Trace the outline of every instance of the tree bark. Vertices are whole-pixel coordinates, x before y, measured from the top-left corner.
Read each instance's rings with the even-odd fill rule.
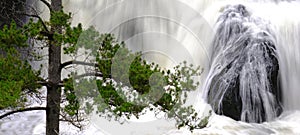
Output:
[[[61,65],[61,45],[59,45],[54,41],[50,41],[49,53],[48,72],[49,84],[47,87],[47,100],[46,121],[46,135],[58,135],[59,133],[59,118],[60,110],[61,94],[61,90],[59,84],[61,80],[60,63]],[[51,8],[53,12],[62,10],[62,1],[60,0],[52,0],[51,3]],[[57,27],[52,27],[50,32],[61,32],[61,28]]]

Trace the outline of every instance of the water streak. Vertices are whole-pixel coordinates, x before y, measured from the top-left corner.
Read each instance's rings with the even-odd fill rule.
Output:
[[[211,104],[213,109],[219,114],[224,114],[238,120],[253,122],[261,122],[266,120],[268,121],[274,119],[277,115],[281,113],[281,107],[275,95],[279,95],[277,83],[278,71],[279,68],[275,46],[276,40],[271,29],[269,28],[269,24],[261,18],[253,16],[247,10],[245,6],[241,5],[236,5],[234,6],[229,6],[224,9],[223,13],[219,18],[217,24],[217,33],[213,42],[213,59],[205,90],[207,90],[206,94],[208,102]]]

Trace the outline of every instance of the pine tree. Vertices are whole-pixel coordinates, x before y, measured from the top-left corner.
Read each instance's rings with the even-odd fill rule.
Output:
[[[41,0],[48,8],[50,12],[50,20],[45,20],[36,12],[29,13],[25,12],[16,12],[13,14],[20,14],[31,18],[28,22],[19,27],[13,20],[9,25],[5,25],[0,31],[0,109],[11,109],[14,110],[1,115],[0,119],[15,113],[36,110],[46,110],[46,135],[52,135],[59,134],[59,120],[67,121],[80,128],[81,116],[84,111],[85,115],[92,113],[95,110],[100,116],[118,119],[122,118],[139,117],[144,109],[150,109],[151,111],[166,112],[168,118],[174,118],[177,122],[177,127],[189,126],[190,130],[204,127],[207,123],[207,119],[203,120],[197,117],[197,114],[191,106],[184,107],[188,92],[196,89],[199,84],[193,81],[193,76],[200,74],[200,67],[194,68],[188,65],[184,62],[182,65],[174,67],[172,71],[163,69],[153,63],[149,63],[143,60],[140,53],[133,53],[125,47],[125,44],[116,40],[112,34],[100,34],[92,27],[84,30],[80,23],[76,26],[71,26],[70,20],[72,14],[63,12],[61,0],[52,0],[49,2],[45,0]],[[47,89],[46,107],[29,107],[26,103],[29,97],[40,97],[42,86]],[[81,73],[73,68],[66,79],[61,77],[62,71],[79,65],[90,67],[87,73]],[[24,59],[22,51],[28,47],[39,48],[47,48],[48,51],[47,55],[32,51],[26,54],[28,58]],[[44,65],[38,70],[34,69],[30,63],[35,60],[46,59],[49,65]],[[94,60],[81,61],[76,59],[80,52],[94,58]],[[67,55],[74,59],[64,62],[61,61],[62,54]],[[41,72],[43,68],[47,69],[48,78],[41,77]]]

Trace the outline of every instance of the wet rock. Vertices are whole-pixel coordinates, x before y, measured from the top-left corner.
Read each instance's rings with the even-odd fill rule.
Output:
[[[260,122],[272,120],[282,112],[281,101],[281,90],[278,82],[279,78],[279,67],[275,44],[275,36],[272,35],[272,31],[269,27],[269,23],[261,19],[250,14],[244,5],[237,5],[233,6],[228,6],[218,20],[217,27],[217,33],[213,42],[213,51],[211,67],[206,84],[207,96],[207,101],[212,107],[217,114],[228,116],[236,120],[240,120],[248,122]]]

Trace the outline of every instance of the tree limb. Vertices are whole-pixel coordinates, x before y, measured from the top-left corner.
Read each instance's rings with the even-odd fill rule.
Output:
[[[93,76],[99,77],[103,77],[102,73],[95,72],[93,73],[86,73],[79,75],[75,76],[74,78],[76,79],[84,77]]]
[[[0,116],[0,119],[4,118],[8,116],[16,113],[29,111],[42,110],[46,110],[46,107],[29,107],[31,108],[20,109],[8,112]]]
[[[39,15],[31,14],[23,13],[19,13],[20,15],[24,15],[30,17],[38,18],[41,22],[44,28],[47,32],[48,33],[50,33],[50,32],[47,27],[43,20],[42,19]],[[51,34],[47,35],[49,36]]]
[[[59,121],[71,123],[72,125],[80,129],[82,128],[82,126],[75,123],[74,122],[74,121],[66,119],[59,119]]]
[[[75,61],[69,61],[65,62],[60,65],[60,70],[61,70],[67,66],[74,64],[84,65],[89,66],[98,66],[96,67],[100,66],[96,63],[90,63],[82,61],[78,61],[74,60]]]
[[[38,81],[37,83],[43,86],[49,86],[51,84],[47,81]],[[62,83],[61,81],[58,85],[58,86],[63,87],[64,85],[63,81]]]
[[[76,118],[78,119],[67,118],[67,116],[62,114],[59,115],[63,118],[61,119],[59,119],[59,121],[71,123],[72,125],[80,129],[83,127],[80,123],[80,122],[84,121],[84,119],[80,119]]]
[[[39,0],[43,3],[49,8],[50,12],[52,11],[51,4],[45,0]]]

